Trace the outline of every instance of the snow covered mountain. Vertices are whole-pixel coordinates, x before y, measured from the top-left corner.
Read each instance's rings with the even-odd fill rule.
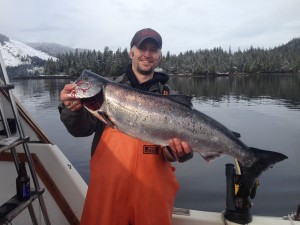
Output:
[[[55,61],[58,59],[45,53],[41,51],[35,49],[23,43],[18,41],[12,40],[5,36],[0,34],[0,48],[2,57],[5,65],[8,71],[10,71],[11,76],[35,75],[38,75],[43,73],[44,66],[47,60],[51,59]]]
[[[1,44],[1,51],[4,62],[7,67],[14,67],[26,64],[31,64],[32,62],[32,58],[35,57],[39,58],[42,60],[46,61],[50,58],[51,58],[56,61],[56,58],[49,55],[43,52],[37,50],[27,45],[17,41],[11,40],[7,41],[6,40],[2,46]]]
[[[71,48],[72,47],[65,46],[55,43],[42,42],[34,43],[28,43],[30,42],[26,43],[26,44],[35,49],[46,53],[50,55],[50,56],[54,56],[54,57],[60,54],[64,54],[72,52],[75,52],[75,49]]]

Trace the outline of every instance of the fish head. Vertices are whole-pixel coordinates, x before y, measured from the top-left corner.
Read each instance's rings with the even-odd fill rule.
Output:
[[[103,103],[104,99],[103,91],[108,81],[108,80],[101,76],[90,71],[86,70],[84,70],[81,75],[74,83],[75,88],[74,89],[71,93],[70,95],[74,98],[80,99],[83,105],[90,110],[95,111],[99,110]]]
[[[73,98],[84,99],[93,97],[99,93],[100,93],[103,87],[104,83],[102,80],[103,78],[100,76],[87,70],[84,70],[79,78],[73,83],[75,87],[71,94]]]

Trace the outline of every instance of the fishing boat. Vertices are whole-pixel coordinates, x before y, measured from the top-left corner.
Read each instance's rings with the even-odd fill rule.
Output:
[[[79,224],[87,190],[87,185],[76,169],[55,143],[52,143],[46,135],[17,99],[13,96],[13,85],[9,82],[7,73],[0,53],[1,70],[0,91],[0,111],[1,115],[0,132],[0,177],[1,181],[0,188],[0,224],[26,224],[53,224],[58,225]],[[234,211],[226,209],[222,212],[211,212],[178,208],[174,208],[173,219],[173,225],[199,225],[244,224],[263,225],[267,224],[280,225],[300,225],[300,221],[295,221],[300,219],[299,210],[295,213],[281,217],[253,216],[249,213],[240,217]],[[27,173],[30,179],[30,189],[29,196],[25,199],[20,200],[17,189],[16,179],[20,175],[19,171],[21,162],[25,162]]]

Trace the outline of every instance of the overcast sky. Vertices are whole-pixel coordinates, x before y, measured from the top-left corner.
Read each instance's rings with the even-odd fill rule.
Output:
[[[163,53],[169,52],[176,54],[189,50],[208,49],[215,47],[221,47],[225,50],[231,49],[235,51],[240,47],[242,50],[251,46],[267,48],[284,44],[296,37],[300,37],[300,0],[1,0],[0,7],[0,32],[11,39],[26,42],[52,42],[76,48],[88,48],[102,51],[106,45],[112,50],[128,48],[132,37],[137,30],[147,27],[151,27],[159,32],[163,39]]]

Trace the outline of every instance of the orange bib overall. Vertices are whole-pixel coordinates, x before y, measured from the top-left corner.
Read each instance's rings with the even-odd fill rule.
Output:
[[[162,150],[160,146],[138,140],[124,134],[112,128],[106,127],[97,146],[96,150],[90,162],[90,182],[81,221],[81,225],[171,225],[172,213],[175,196],[179,186],[176,178],[174,174],[174,169],[169,162],[164,159],[162,155]]]

